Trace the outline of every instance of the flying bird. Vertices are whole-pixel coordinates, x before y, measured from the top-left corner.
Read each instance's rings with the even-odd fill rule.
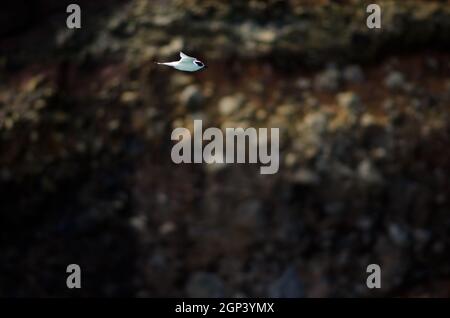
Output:
[[[171,62],[159,63],[161,62],[155,62],[158,64],[166,65],[174,68],[181,71],[191,72],[195,72],[205,68],[207,68],[207,66],[196,58],[188,56],[182,52],[180,52],[180,59],[179,61]]]

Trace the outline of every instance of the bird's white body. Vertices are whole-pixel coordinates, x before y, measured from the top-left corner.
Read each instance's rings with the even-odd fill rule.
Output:
[[[200,61],[193,57],[188,56],[182,52],[180,52],[180,59],[179,61],[162,63],[158,62],[156,63],[159,64],[169,66],[181,71],[191,72],[195,72],[200,70],[207,67],[206,66],[206,65]]]

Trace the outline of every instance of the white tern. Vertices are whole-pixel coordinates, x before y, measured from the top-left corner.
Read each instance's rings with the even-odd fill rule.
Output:
[[[191,72],[195,72],[205,68],[207,68],[207,67],[204,63],[193,57],[191,57],[187,55],[182,52],[180,52],[180,59],[179,61],[171,62],[163,62],[165,63],[155,62],[158,64],[166,65],[174,68],[181,71]]]

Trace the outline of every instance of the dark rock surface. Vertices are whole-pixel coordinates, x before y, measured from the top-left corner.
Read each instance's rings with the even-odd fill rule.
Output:
[[[0,277],[0,296],[212,296],[289,297],[366,296],[449,296],[450,276],[449,172],[450,168],[450,7],[446,1],[380,1],[383,7],[383,30],[372,32],[366,28],[362,1],[210,1],[188,0],[166,1],[100,1],[83,6],[83,29],[69,32],[64,27],[64,5],[42,0],[44,20],[30,21],[31,9],[23,10],[24,0],[3,7],[0,16]],[[172,128],[191,127],[196,117],[213,127],[281,127],[281,165],[278,175],[261,176],[257,165],[175,165],[170,158]],[[208,63],[208,71],[188,75],[155,65],[154,61],[177,59],[179,49]],[[377,292],[366,289],[366,266],[372,262],[382,265],[383,288]],[[65,286],[67,264],[78,263],[83,271],[83,289],[70,292]]]

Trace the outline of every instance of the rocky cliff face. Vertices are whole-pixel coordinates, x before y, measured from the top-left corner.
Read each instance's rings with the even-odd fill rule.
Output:
[[[374,32],[365,27],[365,8],[360,1],[155,1],[138,0],[82,6],[82,30],[65,30],[65,11],[42,0],[42,19],[32,23],[14,18],[5,23],[0,44],[0,247],[0,295],[26,296],[73,295],[64,285],[66,264],[78,263],[85,272],[81,296],[285,296],[449,296],[449,176],[450,34],[450,7],[446,1],[382,2],[383,29]],[[281,165],[278,175],[261,176],[257,165],[175,165],[170,158],[172,128],[193,126],[193,119],[202,119],[206,127],[280,127]],[[187,75],[157,66],[153,61],[176,59],[180,49],[208,63],[208,71]],[[365,287],[367,264],[380,263],[383,273],[383,290],[374,293]],[[13,18],[23,4],[19,2],[1,13]],[[34,12],[20,9],[21,17],[35,16]]]

